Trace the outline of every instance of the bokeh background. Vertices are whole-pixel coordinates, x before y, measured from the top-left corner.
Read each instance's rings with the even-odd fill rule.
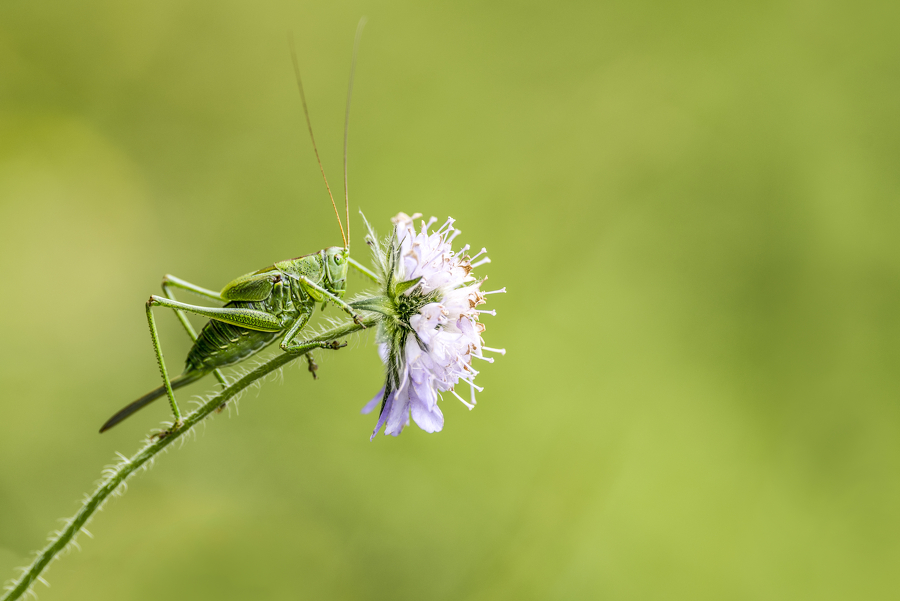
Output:
[[[486,342],[510,352],[478,377],[486,389],[472,413],[448,396],[445,432],[428,436],[412,426],[398,438],[368,439],[375,418],[358,414],[383,379],[370,333],[339,353],[319,357],[321,380],[313,382],[302,364],[240,400],[239,413],[221,414],[141,476],[89,526],[95,538],[51,567],[42,599],[738,599],[891,599],[900,590],[900,372],[900,152],[898,8],[890,2],[308,2],[5,2],[0,11],[0,579],[25,562],[119,452],[129,455],[168,412],[161,402],[101,437],[96,429],[113,411],[159,383],[142,306],[167,272],[215,289],[243,272],[340,242],[303,122],[286,37],[294,32],[320,151],[333,184],[339,189],[344,100],[355,23],[366,14],[352,115],[350,167],[355,257],[365,258],[358,208],[384,232],[397,211],[456,217],[464,241],[490,250],[489,283],[510,293],[492,297]],[[160,316],[164,348],[175,371],[189,346],[174,317]],[[182,398],[211,389],[212,380],[186,390]]]

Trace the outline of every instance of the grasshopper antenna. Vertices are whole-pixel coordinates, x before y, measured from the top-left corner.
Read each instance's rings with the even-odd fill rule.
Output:
[[[346,248],[349,248],[350,232],[349,213],[348,172],[348,141],[349,123],[351,100],[359,45],[363,29],[367,21],[366,17],[362,17],[359,21],[355,37],[353,51],[345,114],[344,142],[343,155],[344,179],[345,205],[347,228],[347,241]]]
[[[344,232],[344,228],[322,165],[314,138],[312,127],[302,83],[298,61],[294,42],[293,35],[289,33],[289,42],[296,79],[309,132],[319,166],[341,230],[341,233],[345,248],[348,248],[348,239]],[[348,232],[349,230],[349,221],[348,223]]]

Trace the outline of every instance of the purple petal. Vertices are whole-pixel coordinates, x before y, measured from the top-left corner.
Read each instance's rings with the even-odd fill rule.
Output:
[[[367,414],[373,411],[380,404],[383,399],[384,395],[385,387],[383,386],[380,390],[361,410],[361,414]]]
[[[430,433],[441,431],[443,426],[444,420],[442,413],[436,404],[430,410],[427,403],[415,398],[411,403],[412,418],[421,429]]]
[[[370,438],[370,442],[375,436],[385,423],[392,408],[394,399],[396,395],[396,392],[391,392],[385,402],[383,409],[380,414],[376,425]]]
[[[433,379],[420,384],[413,384],[414,391],[414,395],[417,399],[427,411],[433,411],[437,406],[437,395],[434,389],[434,384]]]
[[[384,413],[386,416],[385,434],[390,434],[396,437],[409,422],[409,409],[410,401],[407,388],[392,395],[394,398],[389,412],[386,406]]]

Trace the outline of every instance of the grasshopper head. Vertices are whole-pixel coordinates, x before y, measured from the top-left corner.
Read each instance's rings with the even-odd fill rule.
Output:
[[[342,297],[346,287],[346,283],[349,264],[349,249],[341,247],[331,247],[325,250],[326,287],[338,297]]]

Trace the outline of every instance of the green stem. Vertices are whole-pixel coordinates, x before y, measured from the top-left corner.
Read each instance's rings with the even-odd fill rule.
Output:
[[[194,426],[255,381],[303,355],[297,354],[280,353],[237,380],[210,398],[200,407],[186,416],[181,428],[161,438],[153,438],[133,456],[122,461],[110,472],[105,472],[105,478],[94,492],[85,501],[75,516],[67,521],[66,526],[51,539],[49,543],[37,556],[34,561],[10,587],[0,601],[11,601],[20,597],[39,579],[41,574],[64,548],[73,541],[92,516],[127,479],[165,448],[189,431]],[[335,327],[310,340],[325,342],[346,336],[376,323],[376,317],[368,316],[363,319],[363,325],[351,323]]]

